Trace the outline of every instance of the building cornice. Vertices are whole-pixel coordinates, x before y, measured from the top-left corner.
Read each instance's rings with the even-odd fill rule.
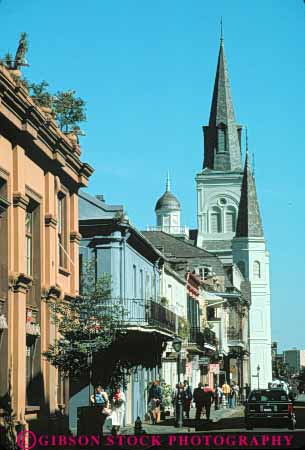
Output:
[[[80,152],[80,147],[73,139],[69,139],[58,127],[56,121],[35,104],[20,80],[15,82],[6,68],[0,64],[0,118],[4,129],[15,145],[20,145],[26,149],[26,152],[32,153],[38,159],[46,159],[51,163],[52,170],[57,170],[58,174],[70,179],[72,183],[77,185],[78,188],[87,186],[89,178],[93,172],[93,168],[89,164],[81,162],[79,158]]]

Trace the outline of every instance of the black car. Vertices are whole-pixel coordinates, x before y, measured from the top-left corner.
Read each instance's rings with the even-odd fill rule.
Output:
[[[285,390],[281,389],[259,389],[255,390],[252,390],[245,404],[245,423],[246,429],[252,429],[255,427],[270,427],[278,425],[281,425],[290,429],[294,429],[296,423],[293,405],[293,401],[289,397]]]

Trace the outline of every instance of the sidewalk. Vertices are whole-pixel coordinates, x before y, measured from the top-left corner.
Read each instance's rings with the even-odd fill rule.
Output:
[[[190,415],[190,419],[184,419],[184,424],[183,428],[176,428],[174,425],[174,417],[170,417],[156,425],[153,425],[147,422],[143,422],[142,426],[147,434],[167,434],[186,433],[195,432],[195,425],[198,425],[198,421],[195,421],[195,408],[191,408]],[[238,406],[233,409],[227,408],[223,408],[216,411],[212,405],[210,418],[211,422],[209,423],[216,423],[225,418],[236,416],[243,416],[244,406]],[[134,425],[130,425],[122,428],[121,431],[122,434],[134,434]],[[204,418],[199,420],[201,425],[207,424],[207,428],[209,425],[204,415]]]

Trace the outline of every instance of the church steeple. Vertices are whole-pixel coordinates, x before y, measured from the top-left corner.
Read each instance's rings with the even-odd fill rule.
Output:
[[[241,150],[241,126],[236,123],[231,95],[229,78],[224,49],[224,42],[221,24],[221,34],[219,54],[210,114],[209,125],[203,127],[204,135],[204,162],[203,167],[219,171],[242,171]]]
[[[241,192],[241,196],[239,206],[238,218],[237,220],[236,237],[264,237],[262,224],[254,179],[250,165],[248,147],[248,141],[247,143],[247,147],[245,164]]]

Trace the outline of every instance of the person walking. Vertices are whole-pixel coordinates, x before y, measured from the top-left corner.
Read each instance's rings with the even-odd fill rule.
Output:
[[[208,420],[209,422],[210,418],[210,413],[211,405],[214,401],[214,395],[213,391],[209,386],[208,384],[205,384],[203,390],[203,405],[205,409],[207,421]]]
[[[235,397],[236,395],[233,384],[232,384],[230,388],[229,397],[228,395],[229,399],[228,397],[229,403],[229,408],[230,408],[234,409],[235,407]]]
[[[196,412],[195,419],[198,420],[200,419],[203,407],[204,402],[204,398],[203,387],[202,382],[198,383],[198,387],[194,389],[193,395],[193,399],[196,407]]]
[[[229,385],[228,385],[226,381],[225,382],[222,386],[221,388],[223,392],[226,402],[227,405],[228,403],[229,396],[230,390],[231,390]]]
[[[192,393],[192,389],[187,380],[184,380],[184,399],[183,408],[185,415],[185,416],[188,420],[189,418],[191,403],[193,397]]]
[[[154,380],[149,390],[148,398],[148,402],[150,405],[150,409],[149,407],[152,423],[152,424],[156,424],[160,422],[160,408],[162,401],[162,390],[157,380]]]
[[[112,420],[112,434],[116,435],[121,433],[120,432],[120,428],[123,424],[124,417],[125,413],[126,398],[124,393],[118,385],[115,388],[111,403],[112,403],[112,412],[111,416]]]
[[[221,403],[221,401],[223,394],[222,390],[218,384],[215,384],[214,395],[214,405],[215,410],[218,410]]]
[[[236,405],[240,404],[239,400],[240,394],[240,389],[238,384],[234,382],[233,383],[233,389],[235,393],[235,405]]]
[[[101,385],[97,385],[94,390],[94,392],[90,397],[90,399],[91,405],[99,409],[99,411],[96,417],[97,419],[97,426],[99,430],[100,435],[102,436],[103,434],[103,427],[107,417],[111,415],[111,411],[109,407],[110,406],[109,401],[108,395]]]

